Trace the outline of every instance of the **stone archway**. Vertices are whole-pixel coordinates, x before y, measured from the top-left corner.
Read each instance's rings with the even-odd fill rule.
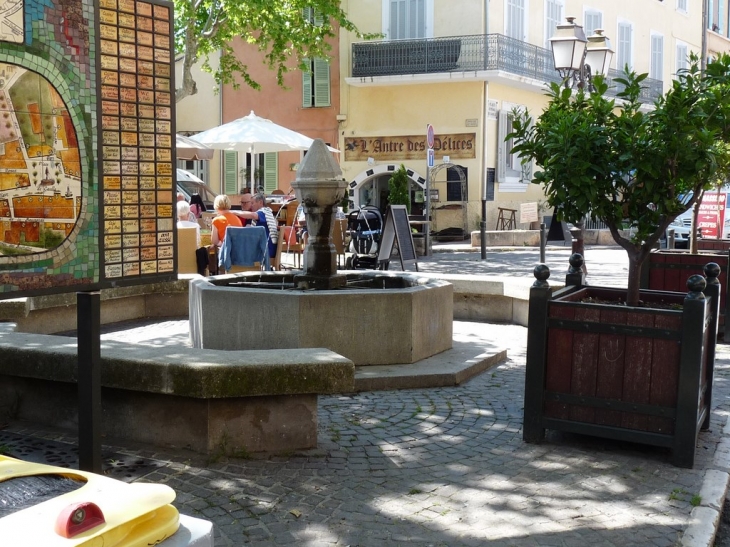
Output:
[[[372,166],[361,172],[348,184],[349,206],[350,210],[358,208],[365,203],[360,203],[360,193],[357,191],[364,185],[370,182],[375,178],[393,173],[400,167],[400,163],[391,163]],[[426,179],[417,172],[406,166],[406,172],[408,177],[416,186],[425,191],[426,183]]]

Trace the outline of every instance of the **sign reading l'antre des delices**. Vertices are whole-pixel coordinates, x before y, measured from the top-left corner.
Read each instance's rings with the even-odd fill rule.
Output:
[[[420,160],[425,158],[428,147],[425,134],[406,136],[345,137],[345,161],[365,161],[369,158],[382,161]],[[434,149],[436,157],[448,156],[452,159],[472,159],[476,157],[476,133],[471,133],[436,135],[434,141]]]

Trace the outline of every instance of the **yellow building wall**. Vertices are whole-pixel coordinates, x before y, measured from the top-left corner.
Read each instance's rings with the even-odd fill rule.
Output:
[[[210,73],[204,71],[200,68],[202,63],[198,63],[192,70],[193,76],[196,82],[198,92],[194,95],[187,97],[176,103],[176,129],[178,133],[199,132],[221,125],[221,99],[217,89],[215,81]],[[215,193],[222,192],[222,152],[217,152],[209,163],[209,180],[206,181]],[[175,68],[176,85],[180,85],[182,78],[182,63],[181,58],[176,61]],[[211,56],[209,62],[215,68],[217,64],[217,57]]]

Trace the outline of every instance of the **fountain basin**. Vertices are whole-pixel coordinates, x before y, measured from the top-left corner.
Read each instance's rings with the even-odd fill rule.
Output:
[[[251,272],[191,280],[190,289],[190,332],[193,347],[226,350],[255,349],[326,348],[352,360],[355,365],[376,365],[413,363],[451,348],[453,335],[453,288],[448,282],[408,273],[377,271],[345,272],[347,284],[346,288],[327,290],[304,290],[295,288],[294,273],[268,272]]]

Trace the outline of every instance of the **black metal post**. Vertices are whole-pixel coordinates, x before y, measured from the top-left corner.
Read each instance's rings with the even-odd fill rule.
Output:
[[[673,464],[679,467],[693,468],[698,433],[699,403],[698,396],[700,392],[701,380],[703,336],[708,305],[708,301],[702,291],[706,288],[706,280],[700,275],[692,275],[687,282],[689,292],[684,300],[680,346],[680,359],[675,426],[672,451]]]
[[[101,416],[100,347],[100,291],[77,293],[77,334],[78,356],[78,392],[79,402],[78,406],[79,470],[101,473]]]
[[[482,198],[481,222],[480,223],[480,235],[481,257],[482,260],[486,260],[487,257],[486,252],[486,220],[487,200]]]
[[[540,263],[545,263],[546,259],[546,237],[547,239],[546,224],[544,223],[540,223]]]
[[[545,362],[547,351],[548,315],[549,300],[551,299],[551,290],[547,280],[550,275],[549,268],[543,263],[534,268],[533,274],[536,279],[530,290],[528,314],[527,344],[524,401],[523,428],[523,441],[534,443],[540,442],[544,439],[545,431],[542,421],[544,401],[545,369]]]
[[[566,275],[565,286],[586,286],[586,277],[584,271],[583,272],[584,259],[582,255],[578,253],[573,253],[568,260],[570,265]]]

